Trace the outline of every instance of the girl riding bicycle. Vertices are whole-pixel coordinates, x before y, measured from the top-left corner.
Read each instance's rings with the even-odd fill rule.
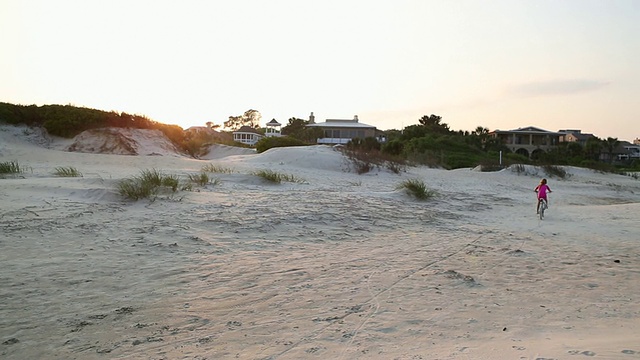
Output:
[[[543,199],[548,206],[547,194],[552,192],[548,185],[547,184],[547,180],[543,178],[534,190],[537,194],[537,209],[536,213],[539,213],[541,202]]]

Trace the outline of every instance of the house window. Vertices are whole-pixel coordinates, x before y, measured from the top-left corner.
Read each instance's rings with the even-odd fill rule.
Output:
[[[365,137],[364,133],[365,134],[364,130],[358,130],[357,133],[357,137],[360,138],[365,138]]]

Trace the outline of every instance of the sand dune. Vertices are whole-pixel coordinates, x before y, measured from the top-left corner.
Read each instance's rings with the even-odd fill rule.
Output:
[[[350,163],[331,147],[319,146],[272,149],[261,154],[218,146],[202,160],[181,156],[149,134],[128,134],[137,149],[148,149],[135,156],[64,151],[76,140],[49,139],[33,130],[0,126],[0,161],[16,161],[29,168],[23,175],[0,178],[0,359],[565,359],[569,358],[640,359],[640,244],[637,239],[640,204],[640,180],[567,167],[568,179],[549,178],[551,206],[543,222],[536,217],[533,188],[545,172],[532,166],[521,173],[508,169],[490,174],[466,169],[449,171],[412,166],[399,175],[381,169],[360,176],[348,171]],[[211,163],[234,171],[215,175],[220,183],[151,200],[125,201],[116,193],[116,182],[152,167],[185,178]],[[421,179],[437,192],[435,200],[419,202],[395,187],[405,179]],[[297,183],[267,184],[251,173],[258,169],[268,169],[305,179]],[[84,177],[62,178],[51,175],[57,166],[75,166]],[[102,140],[86,137],[83,146]]]

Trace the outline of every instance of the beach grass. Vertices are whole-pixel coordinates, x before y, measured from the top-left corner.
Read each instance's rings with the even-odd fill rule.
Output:
[[[544,171],[548,176],[552,177],[556,177],[561,179],[565,179],[568,175],[566,171],[563,167],[554,165],[543,165],[542,167]]]
[[[305,180],[294,175],[286,174],[269,170],[258,170],[253,173],[253,175],[260,177],[265,180],[269,182],[276,183],[282,183],[283,181],[297,183],[305,183]]]
[[[54,175],[62,177],[81,177],[83,176],[81,172],[80,172],[74,167],[68,166],[70,167],[56,167],[54,170]]]
[[[212,180],[206,172],[203,171],[197,174],[189,174],[188,177],[190,182],[197,185],[201,186],[205,186],[213,182]],[[215,183],[217,183],[217,178],[216,181]]]
[[[231,168],[225,167],[213,164],[208,164],[203,166],[201,170],[204,172],[230,174],[236,172]]]
[[[396,188],[398,190],[405,190],[407,194],[408,194],[420,200],[426,200],[430,199],[436,195],[435,191],[428,188],[425,183],[421,180],[417,179],[408,179],[399,184]]]
[[[18,174],[23,172],[23,167],[21,167],[17,161],[9,161],[7,162],[1,162],[0,165],[0,174]]]
[[[180,186],[179,178],[175,175],[166,175],[156,169],[150,169],[142,170],[140,175],[135,177],[124,179],[117,184],[117,188],[120,195],[128,199],[137,200],[145,198],[149,198],[155,195],[162,189],[167,189],[172,192],[176,192]],[[189,187],[184,187],[180,190],[187,190]]]

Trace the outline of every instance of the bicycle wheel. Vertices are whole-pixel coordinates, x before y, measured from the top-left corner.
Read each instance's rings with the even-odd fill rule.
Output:
[[[544,217],[544,212],[546,209],[546,201],[542,200],[541,199],[539,210],[539,217],[541,221]]]

